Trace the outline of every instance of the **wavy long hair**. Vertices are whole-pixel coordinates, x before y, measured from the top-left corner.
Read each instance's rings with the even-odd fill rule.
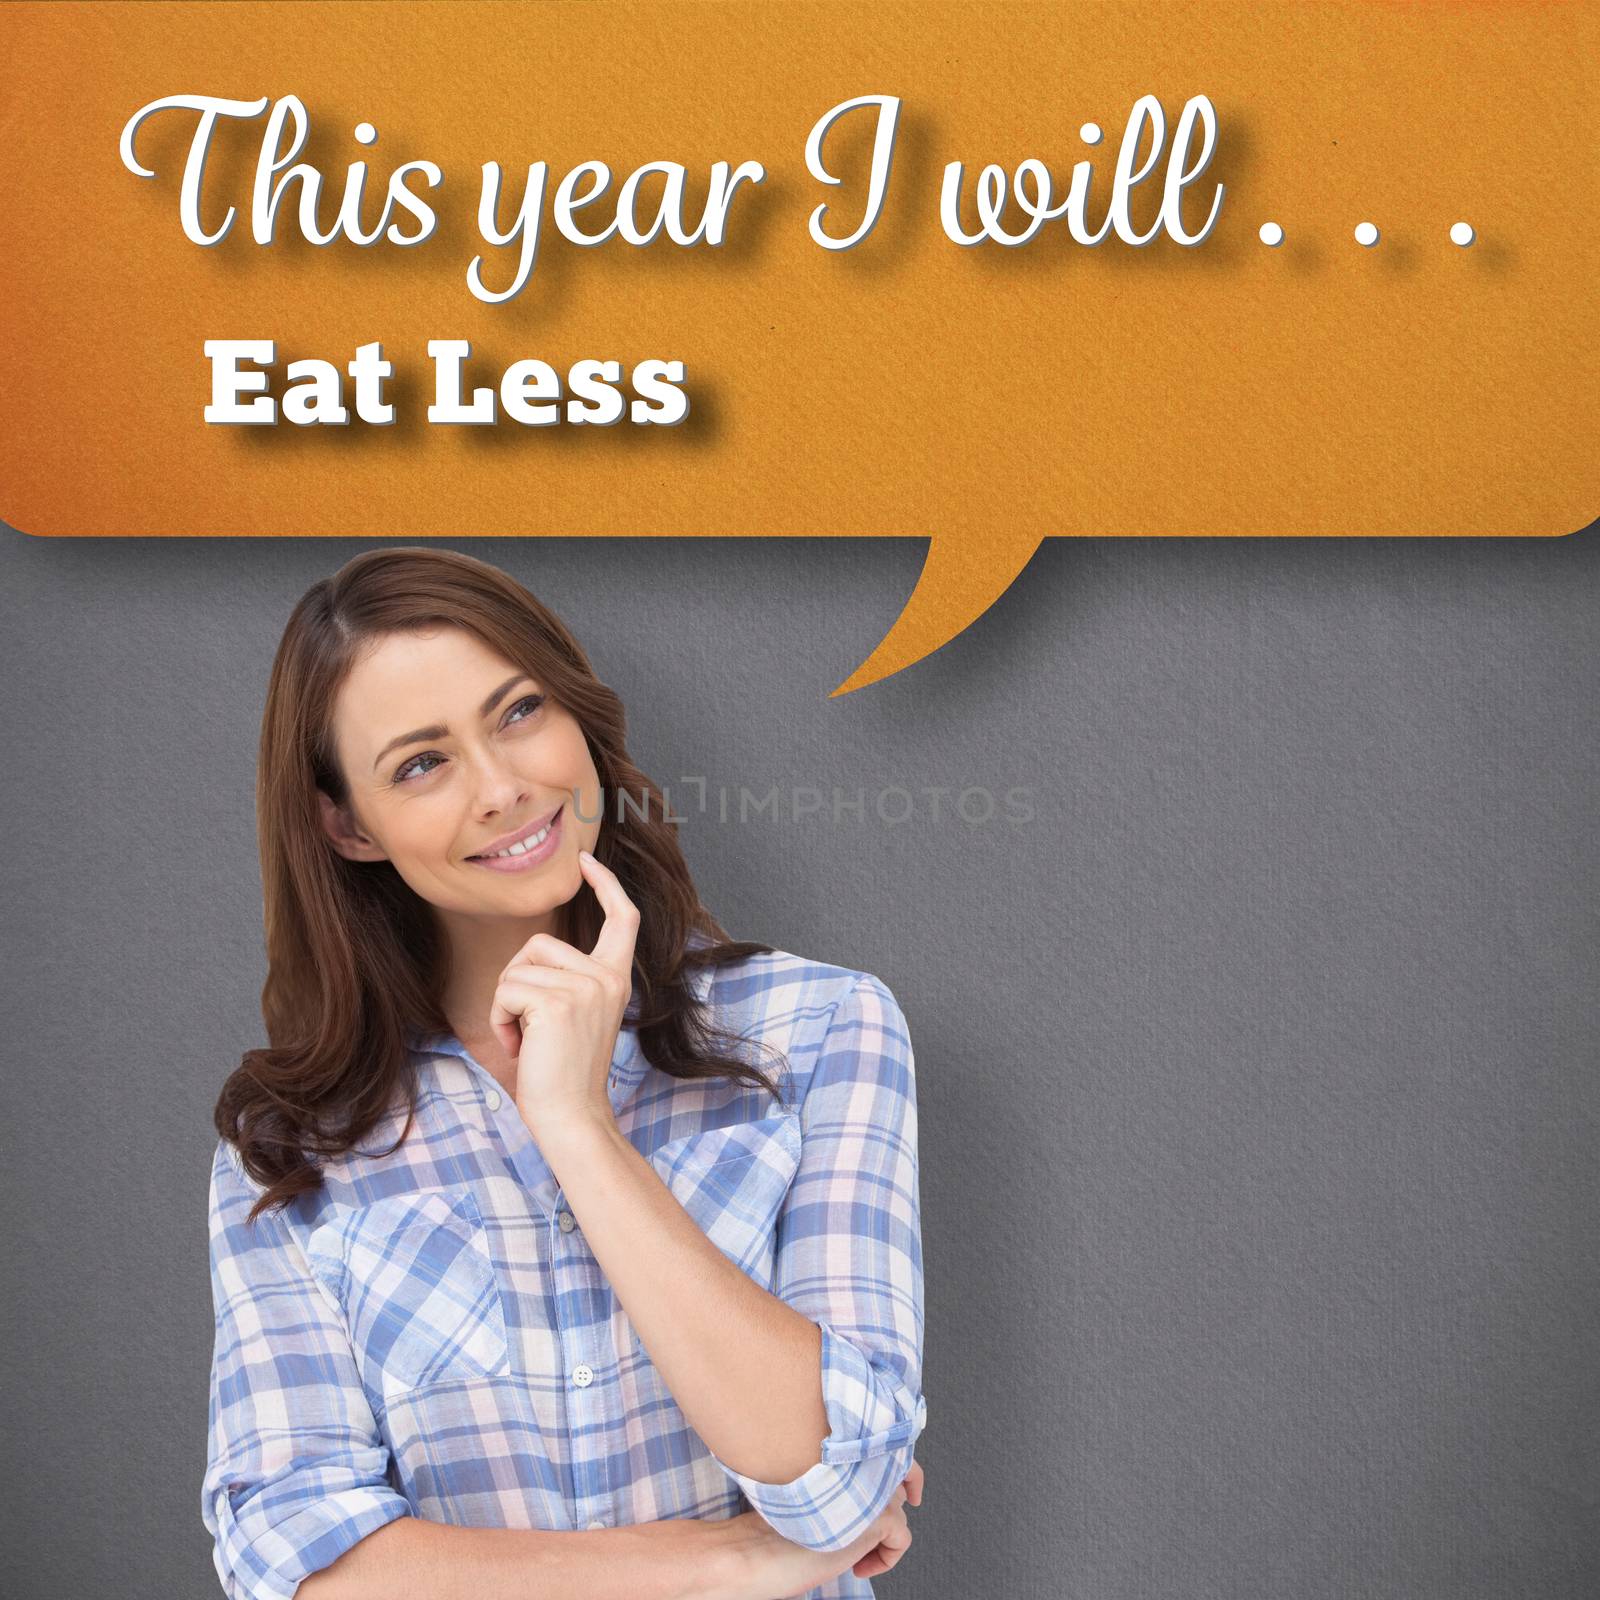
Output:
[[[664,796],[627,755],[623,702],[595,675],[577,639],[535,596],[498,568],[447,548],[405,547],[365,551],[306,591],[290,615],[272,666],[261,730],[256,800],[268,972],[261,999],[269,1045],[249,1050],[222,1089],[213,1114],[218,1135],[236,1146],[246,1171],[264,1189],[249,1216],[322,1186],[318,1161],[349,1152],[401,1102],[407,1118],[390,1154],[408,1135],[418,1102],[409,1038],[449,1030],[441,1002],[448,952],[432,910],[387,862],[352,862],[336,852],[321,825],[318,789],[341,805],[348,799],[332,740],[332,710],[342,682],[362,651],[383,635],[462,627],[526,672],[579,721],[598,774],[605,808],[594,854],[615,873],[640,911],[626,1024],[634,1025],[648,1063],[680,1080],[716,1077],[763,1088],[781,1102],[780,1087],[736,1051],[746,1041],[713,1026],[691,987],[695,972],[773,950],[768,944],[731,940],[698,898]],[[587,882],[566,905],[566,937],[584,951],[593,947],[605,915]]]

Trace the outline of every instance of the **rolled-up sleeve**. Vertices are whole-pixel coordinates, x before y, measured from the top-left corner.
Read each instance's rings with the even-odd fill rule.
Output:
[[[210,1252],[215,1331],[210,1387],[208,1461],[202,1485],[202,1517],[214,1541],[213,1561],[229,1600],[289,1600],[305,1577],[330,1565],[359,1540],[412,1509],[388,1481],[389,1453],[366,1397],[337,1302],[311,1271],[303,1251],[279,1211],[265,1210],[252,1225],[246,1215],[260,1191],[251,1186],[230,1144],[219,1141],[212,1169],[209,1206]]]
[[[782,1537],[816,1551],[842,1551],[868,1530],[906,1476],[927,1414],[921,1389],[923,1290],[914,1062],[905,1019],[889,990],[871,974],[861,974],[833,1010],[801,1106],[803,1141],[800,1163],[777,1224],[774,1294],[821,1327],[821,1385],[829,1432],[821,1445],[821,1460],[787,1484],[765,1483],[718,1464],[740,1486],[752,1506]]]

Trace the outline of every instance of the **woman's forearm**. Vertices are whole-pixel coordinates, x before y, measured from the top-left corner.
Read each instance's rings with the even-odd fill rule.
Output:
[[[330,1566],[302,1581],[296,1600],[412,1600],[678,1600],[748,1600],[751,1592],[742,1581],[747,1550],[728,1522],[675,1519],[593,1531],[557,1531],[462,1527],[405,1515],[363,1538]]]
[[[582,1118],[539,1128],[537,1138],[600,1267],[672,1397],[704,1444],[730,1469],[768,1483],[786,1484],[819,1463],[829,1426],[823,1392],[820,1326],[759,1285],[709,1240],[646,1159],[615,1126]]]

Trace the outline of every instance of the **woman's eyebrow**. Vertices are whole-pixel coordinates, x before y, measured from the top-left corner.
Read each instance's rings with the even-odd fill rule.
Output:
[[[374,769],[392,751],[412,743],[446,737],[449,731],[444,725],[434,725],[404,734],[390,741],[378,754],[373,763]],[[509,691],[527,678],[527,674],[520,673],[510,678],[490,693],[480,708],[479,717],[486,717]]]

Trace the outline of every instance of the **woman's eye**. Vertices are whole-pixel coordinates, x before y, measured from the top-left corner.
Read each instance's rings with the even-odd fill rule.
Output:
[[[426,761],[435,761],[441,758],[430,752],[424,752],[410,759],[395,771],[394,778],[395,783],[407,781],[410,775],[424,775],[432,768],[418,768],[418,763]]]
[[[531,716],[543,703],[545,698],[544,694],[534,694],[522,698],[511,707],[511,712],[508,716],[508,720],[526,720],[526,718],[515,719],[512,715],[524,706],[533,707],[527,715]]]
[[[423,762],[436,762],[442,759],[436,753],[424,752],[408,760],[396,770],[393,780],[397,784],[407,782],[418,776],[424,776],[433,768],[418,766]],[[523,697],[514,703],[507,715],[507,721],[516,722],[527,720],[544,704],[546,696],[541,693]],[[530,708],[525,716],[519,717],[514,714],[526,707]]]

